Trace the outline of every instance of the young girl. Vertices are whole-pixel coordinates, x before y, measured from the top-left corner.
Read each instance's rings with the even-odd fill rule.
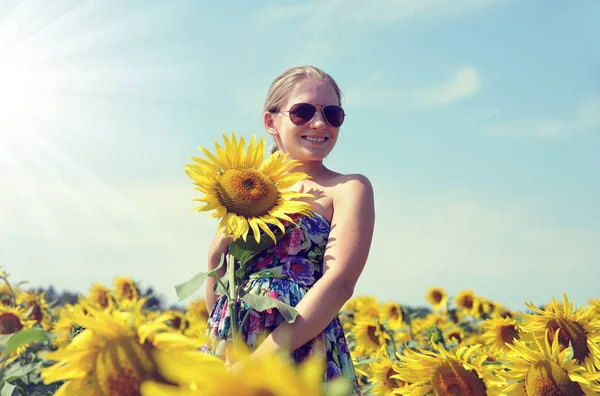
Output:
[[[292,351],[292,358],[298,363],[314,352],[327,358],[326,381],[344,375],[354,383],[354,394],[361,394],[344,334],[337,314],[347,300],[352,296],[354,288],[367,260],[374,228],[374,200],[372,186],[365,176],[358,174],[341,174],[327,168],[323,162],[335,146],[345,114],[341,107],[341,91],[330,75],[313,66],[302,66],[287,70],[273,81],[268,92],[264,109],[264,128],[275,140],[273,151],[279,150],[289,154],[288,158],[297,160],[303,164],[293,170],[307,173],[311,177],[296,184],[295,190],[312,193],[315,197],[309,201],[314,213],[314,217],[298,216],[292,230],[278,242],[255,257],[247,265],[246,276],[240,287],[250,293],[270,296],[295,307],[299,314],[293,324],[287,323],[276,309],[260,312],[252,311],[243,329],[244,339],[255,355],[272,352],[281,349]],[[206,300],[210,315],[208,324],[214,353],[222,356],[230,323],[226,297],[213,294],[214,280],[209,278],[206,288]],[[218,265],[222,253],[226,253],[231,238],[220,234],[215,237],[209,252],[209,271]],[[242,305],[238,324],[248,308]]]

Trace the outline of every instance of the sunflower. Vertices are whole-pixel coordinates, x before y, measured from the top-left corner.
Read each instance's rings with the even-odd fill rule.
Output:
[[[488,349],[493,356],[499,359],[503,358],[505,354],[514,352],[506,344],[513,344],[515,340],[520,339],[520,328],[515,319],[502,318],[498,316],[493,317],[482,322],[482,327],[485,331],[482,336]]]
[[[139,296],[139,292],[137,287],[134,281],[129,278],[123,277],[116,277],[114,280],[114,288],[115,290],[114,295],[120,307],[128,308],[134,305],[138,300]]]
[[[208,310],[206,306],[206,300],[202,297],[195,300],[191,301],[188,305],[186,312],[186,316],[189,321],[193,323],[198,321],[201,322],[206,322],[208,318],[209,314]]]
[[[110,310],[114,308],[114,300],[112,294],[108,288],[98,282],[97,282],[90,287],[87,297],[85,298],[95,307]],[[132,290],[127,288],[131,288],[129,281],[122,278],[117,278],[115,281],[115,285],[118,291],[119,289],[121,298],[126,298],[126,296],[133,294]],[[117,287],[116,282],[117,279],[119,279],[119,284]]]
[[[391,337],[384,329],[377,319],[372,319],[366,318],[364,319],[358,320],[352,329],[356,342],[355,353],[359,356],[365,356],[374,357],[386,355],[387,341]]]
[[[153,356],[158,365],[159,371],[170,384],[166,384],[151,380],[144,383],[141,389],[142,396],[159,396],[192,395],[215,396],[225,395],[256,396],[266,395],[275,396],[291,396],[312,395],[319,396],[324,394],[323,383],[325,366],[323,360],[315,354],[296,367],[288,357],[277,353],[266,355],[248,360],[242,359],[234,371],[227,370],[204,357],[205,353],[175,351],[167,354],[161,351],[154,351]],[[342,377],[340,385],[345,387],[349,384]],[[240,352],[238,348],[238,357]]]
[[[455,302],[458,309],[463,311],[462,313],[478,318],[481,316],[479,312],[479,299],[477,298],[472,290],[464,290],[459,292],[455,298]]]
[[[536,338],[532,349],[523,341],[517,340],[507,346],[515,352],[511,355],[510,362],[507,366],[508,371],[501,374],[512,382],[506,389],[507,394],[518,396],[565,396],[584,395],[589,396],[598,394],[600,387],[596,382],[600,377],[600,373],[588,371],[573,359],[574,350],[570,347],[562,348],[559,334],[563,329],[557,329],[551,345],[549,341],[551,329],[546,329],[543,340]]]
[[[36,322],[35,320],[23,319],[26,313],[22,308],[9,306],[0,304],[0,335],[11,335],[19,331],[28,329],[34,326]],[[25,351],[29,344],[25,344],[20,346],[9,355],[12,360]]]
[[[18,295],[17,300],[17,305],[23,307],[24,312],[30,314],[24,319],[33,320],[41,326],[47,331],[50,330],[52,321],[51,314],[49,310],[48,304],[45,298],[45,291],[38,294],[34,292],[23,292]]]
[[[59,348],[65,346],[70,342],[71,338],[77,327],[72,318],[73,315],[86,315],[86,309],[80,304],[73,305],[69,304],[65,304],[63,307],[54,311],[55,319],[52,323],[51,327],[52,339],[53,344]]]
[[[564,293],[562,306],[553,298],[547,310],[541,310],[531,303],[525,303],[535,314],[521,314],[524,320],[521,326],[524,331],[529,332],[535,338],[542,338],[546,333],[551,344],[560,328],[559,343],[561,348],[566,348],[571,344],[573,349],[574,357],[578,364],[582,365],[589,371],[595,371],[600,368],[600,322],[595,314],[594,310],[583,306],[574,311],[574,304],[569,302],[566,294]]]
[[[77,314],[72,315],[73,322],[85,328],[67,346],[46,354],[46,358],[57,362],[52,366],[41,369],[41,375],[45,385],[58,381],[67,381],[57,390],[56,396],[72,395],[113,396],[138,395],[141,382],[150,379],[160,382],[165,381],[158,371],[152,353],[155,349],[172,350],[200,348],[200,344],[180,334],[173,332],[160,332],[152,333],[141,330],[145,320],[141,310],[147,299],[139,299],[132,312],[117,311],[107,312],[89,307],[87,315]]]
[[[295,222],[287,215],[296,214],[313,215],[310,206],[307,202],[292,199],[301,198],[313,198],[313,195],[289,190],[296,182],[309,178],[306,173],[289,171],[302,164],[295,160],[286,161],[288,154],[283,154],[279,151],[273,154],[263,163],[265,144],[263,137],[255,144],[256,135],[253,136],[245,153],[245,141],[242,136],[238,142],[232,131],[231,142],[224,133],[224,150],[215,140],[216,156],[200,146],[199,148],[209,159],[191,157],[197,163],[185,165],[185,172],[195,181],[196,189],[206,196],[194,200],[204,203],[193,210],[202,211],[216,210],[212,217],[221,219],[218,229],[225,228],[228,234],[233,235],[234,239],[242,238],[245,242],[249,231],[252,229],[256,242],[260,242],[260,228],[276,242],[275,236],[268,226],[270,224],[279,227],[283,233],[285,229],[281,220]]]
[[[407,387],[398,389],[401,395],[424,395],[431,391],[434,395],[454,395],[491,396],[501,394],[501,388],[505,383],[504,379],[496,376],[491,365],[485,364],[488,355],[481,353],[481,345],[463,346],[454,352],[448,352],[438,344],[433,344],[435,351],[429,351],[418,348],[418,353],[408,348],[404,350],[404,355],[397,353],[399,361],[398,378],[408,383]]]
[[[429,288],[426,294],[426,298],[428,302],[432,305],[434,310],[442,310],[446,309],[448,298],[446,291],[442,288],[436,287],[432,287],[434,288]]]
[[[379,316],[380,323],[384,323],[391,329],[396,330],[407,326],[403,320],[403,315],[401,306],[397,303],[393,302],[387,302],[382,305]]]
[[[444,334],[444,338],[446,342],[454,343],[457,344],[461,344],[461,343],[465,338],[465,333],[463,329],[459,326],[453,326],[445,331]]]
[[[377,395],[387,396],[391,396],[399,393],[398,389],[407,385],[405,382],[397,377],[399,367],[397,362],[393,362],[387,357],[381,357],[380,359],[370,365],[370,369],[373,374],[371,379],[377,384],[373,387],[372,392]]]

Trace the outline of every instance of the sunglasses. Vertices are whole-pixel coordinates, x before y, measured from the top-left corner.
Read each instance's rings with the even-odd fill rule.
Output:
[[[292,106],[289,110],[284,112],[289,113],[289,115],[291,122],[296,125],[305,125],[313,119],[317,110],[317,106],[309,103],[297,103]],[[321,113],[323,117],[329,125],[336,128],[341,126],[344,120],[345,116],[344,110],[340,106],[334,105],[327,105],[323,106],[320,106]]]

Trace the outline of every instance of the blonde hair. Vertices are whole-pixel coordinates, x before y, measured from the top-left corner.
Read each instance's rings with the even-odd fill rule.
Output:
[[[320,79],[329,82],[334,89],[338,100],[338,105],[341,105],[341,98],[342,94],[340,89],[336,82],[330,75],[319,68],[309,65],[304,65],[291,68],[285,71],[281,74],[272,82],[268,91],[264,105],[264,112],[276,113],[279,112],[290,94],[298,83],[303,80],[309,78]],[[276,140],[271,147],[271,154],[279,150]]]

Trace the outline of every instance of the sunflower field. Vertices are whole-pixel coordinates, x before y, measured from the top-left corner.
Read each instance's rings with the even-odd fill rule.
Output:
[[[214,395],[346,395],[347,384],[339,381],[326,385],[322,383],[324,364],[314,357],[298,366],[292,365],[282,354],[228,367],[218,358],[202,352],[208,311],[203,299],[191,300],[185,309],[162,309],[159,304],[151,304],[152,296],[144,295],[131,279],[118,277],[110,287],[96,282],[85,295],[77,295],[70,303],[61,299],[48,300],[45,292],[27,291],[9,281],[7,273],[0,272],[0,395],[95,395],[99,396]],[[465,290],[450,298],[442,288],[431,288],[425,293],[430,308],[411,308],[392,301],[379,301],[373,296],[357,296],[348,301],[340,313],[357,373],[364,395],[506,395],[559,396],[593,395],[600,393],[600,300],[590,300],[588,306],[576,308],[566,295],[540,308],[526,303],[523,312],[514,312],[469,290]],[[242,362],[248,351],[237,351],[237,361]]]

